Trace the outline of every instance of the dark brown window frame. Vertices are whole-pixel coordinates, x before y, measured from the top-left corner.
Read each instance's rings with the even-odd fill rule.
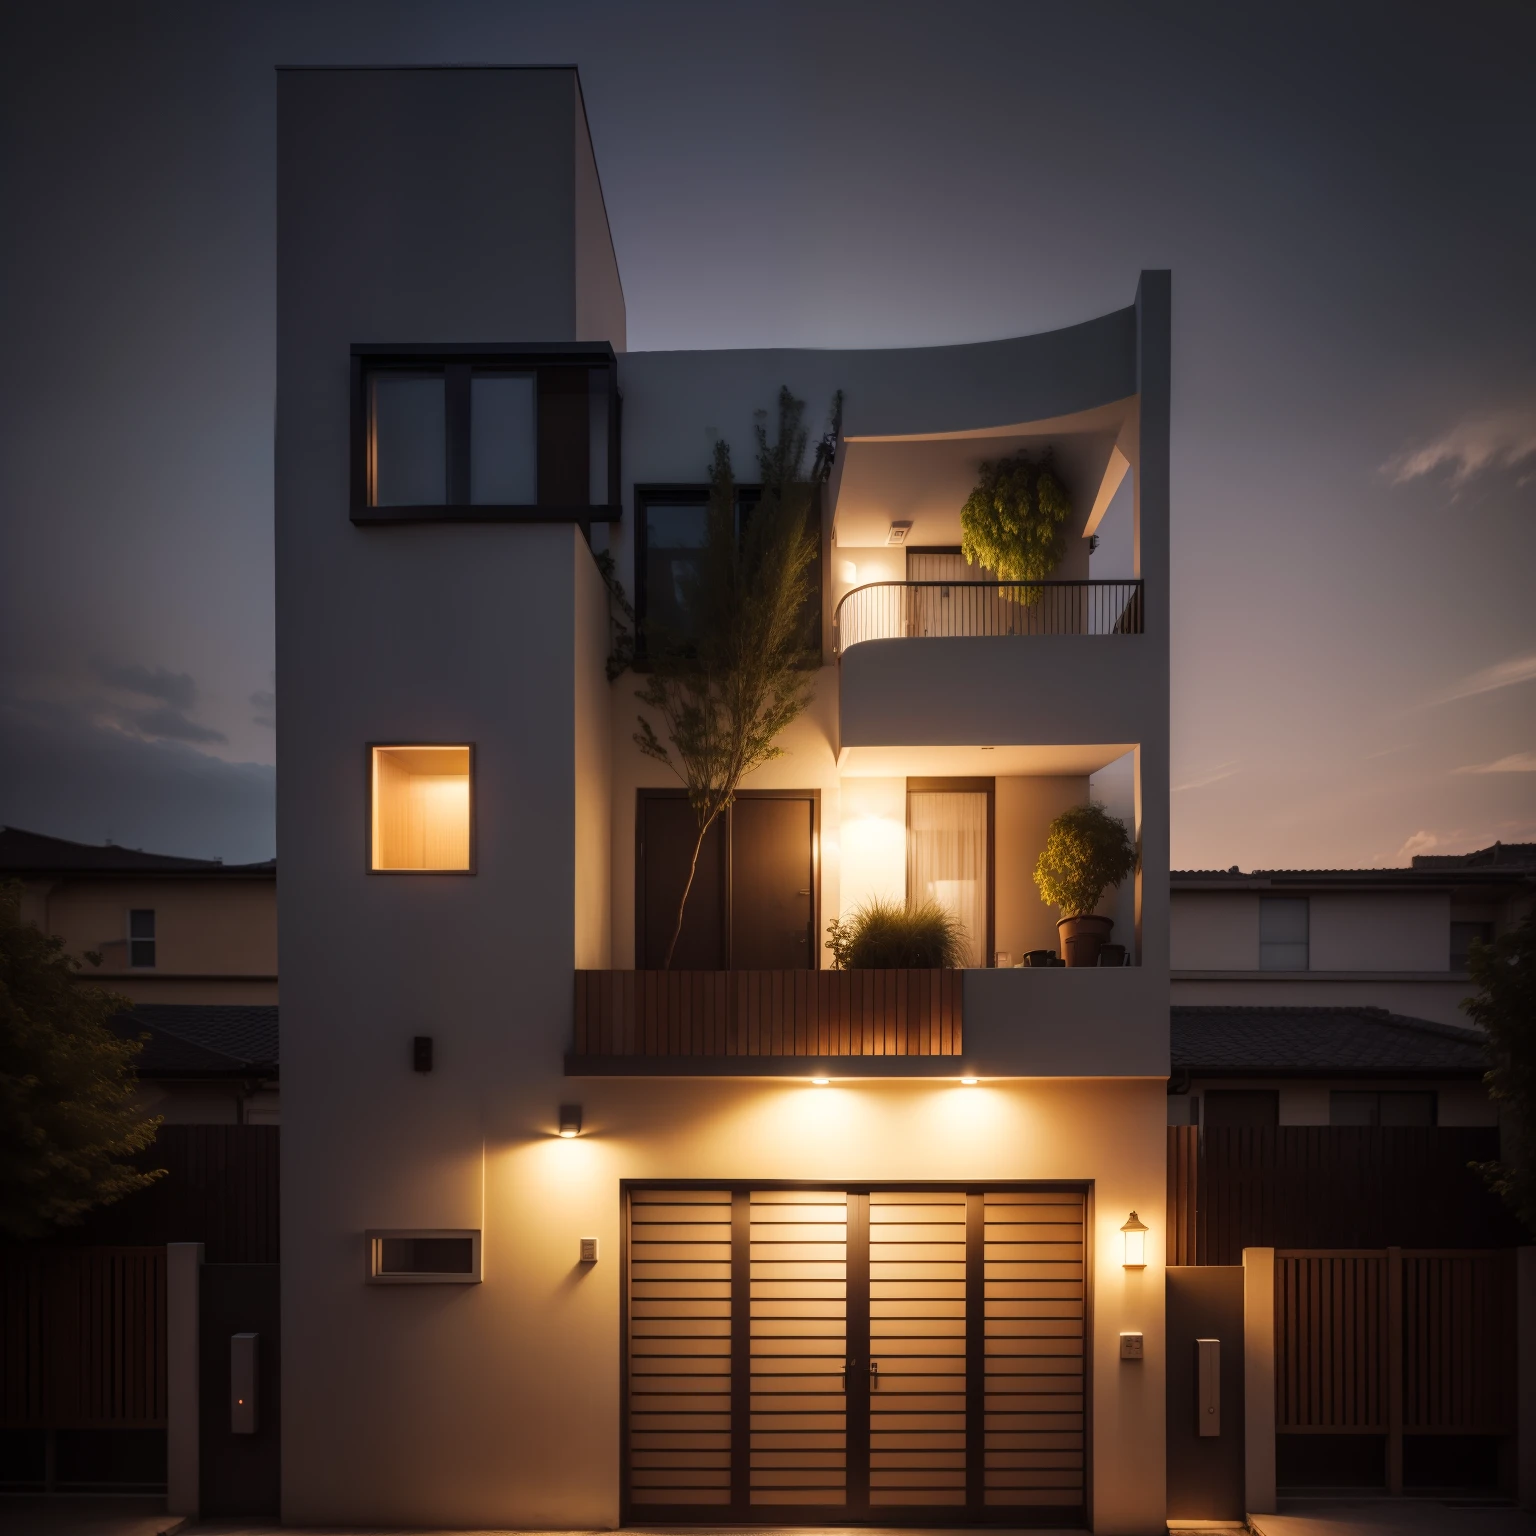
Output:
[[[914,792],[948,792],[985,793],[987,797],[987,826],[986,839],[987,863],[985,968],[995,968],[995,887],[996,883],[995,834],[996,777],[908,777],[906,781],[905,822],[908,840],[911,832],[910,795]]]
[[[407,344],[353,344],[350,362],[350,518],[357,525],[460,522],[577,523],[589,539],[592,522],[618,522],[622,516],[620,405],[616,355],[607,343],[417,345]],[[544,401],[560,392],[547,387],[561,370],[603,370],[608,374],[607,453],[607,501],[600,504],[547,500],[541,488],[537,504],[472,504],[468,499],[470,437],[468,380],[474,369],[533,373],[537,376],[539,476],[543,485],[546,433],[553,418],[545,414]],[[444,370],[447,396],[448,498],[442,505],[374,506],[369,499],[369,421],[367,385],[371,373],[390,371],[431,371]]]
[[[821,969],[822,802],[820,789],[765,789],[737,790],[735,799],[783,799],[812,801],[812,926],[813,940],[811,962],[804,969]],[[643,802],[654,799],[686,800],[688,791],[667,787],[640,787],[636,792],[634,881],[635,895],[634,929],[636,969],[644,955],[645,918]],[[732,864],[729,809],[723,814],[726,821],[720,891],[726,970],[731,970]]]

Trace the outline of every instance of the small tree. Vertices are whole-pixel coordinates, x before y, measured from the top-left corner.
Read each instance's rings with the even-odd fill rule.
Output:
[[[633,738],[643,753],[668,767],[685,786],[699,831],[664,964],[670,969],[705,837],[747,774],[783,753],[774,740],[804,709],[811,695],[814,655],[809,654],[803,614],[812,590],[810,571],[818,549],[807,524],[816,486],[825,473],[835,441],[841,396],[834,401],[833,430],[821,443],[810,479],[801,471],[808,439],[803,424],[804,405],[785,388],[779,394],[776,438],[771,444],[760,414],[756,432],[762,497],[738,527],[736,489],[728,444],[716,442],[711,473],[705,545],[684,596],[690,624],[686,636],[647,626],[646,636],[651,672],[636,700],[661,718],[666,742],[644,714]]]
[[[1047,842],[1037,862],[1034,878],[1044,903],[1057,906],[1063,918],[1092,915],[1106,889],[1121,884],[1136,868],[1137,855],[1126,825],[1099,804],[1089,803],[1064,812],[1051,822]]]
[[[80,965],[64,954],[62,943],[22,919],[20,884],[0,884],[0,1230],[12,1238],[36,1238],[56,1226],[75,1223],[92,1208],[113,1202],[159,1178],[161,1170],[145,1172],[124,1161],[151,1145],[161,1119],[140,1114],[132,1063],[142,1044],[121,1038],[108,1027],[108,1020],[129,1006],[126,999],[75,980]]]
[[[1071,512],[1070,496],[1055,473],[1049,450],[1037,464],[1024,453],[981,465],[979,481],[961,510],[962,552],[967,562],[995,570],[1002,581],[1038,582],[1047,578],[1059,566],[1065,548],[1064,525]],[[1005,589],[1005,595],[1022,604],[1031,606],[1041,598],[1037,587]]]
[[[1469,1016],[1487,1032],[1486,1051],[1491,1066],[1484,1080],[1501,1110],[1501,1160],[1477,1165],[1492,1187],[1531,1233],[1536,1234],[1536,912],[1531,912],[1520,926],[1487,944],[1474,944],[1468,967],[1478,991],[1462,1004]]]

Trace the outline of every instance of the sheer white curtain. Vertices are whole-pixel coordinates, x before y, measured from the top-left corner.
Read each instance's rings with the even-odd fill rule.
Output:
[[[965,927],[967,938],[967,966],[985,966],[987,879],[987,794],[980,791],[914,791],[909,794],[907,885],[909,901],[933,899],[955,915]]]

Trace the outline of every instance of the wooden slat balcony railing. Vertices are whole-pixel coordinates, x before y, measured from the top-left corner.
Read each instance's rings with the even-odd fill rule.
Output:
[[[874,582],[851,590],[838,603],[833,619],[834,651],[840,655],[859,642],[881,639],[1061,635],[1140,635],[1144,628],[1144,590],[1142,581],[928,581]]]
[[[947,970],[576,971],[575,975],[575,1057],[954,1057],[962,1051],[962,972]]]

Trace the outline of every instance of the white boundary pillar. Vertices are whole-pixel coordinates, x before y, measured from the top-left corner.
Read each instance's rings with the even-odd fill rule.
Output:
[[[1526,1509],[1536,1509],[1536,1246],[1518,1248],[1516,1256],[1516,1360],[1516,1474],[1518,1503]]]
[[[1245,1502],[1248,1513],[1274,1513],[1276,1507],[1275,1343],[1275,1251],[1272,1247],[1243,1249],[1244,1299]]]
[[[168,1243],[167,1248],[167,1513],[195,1518],[199,1512],[200,1486],[199,1451],[199,1366],[200,1276],[204,1250],[203,1243]]]

